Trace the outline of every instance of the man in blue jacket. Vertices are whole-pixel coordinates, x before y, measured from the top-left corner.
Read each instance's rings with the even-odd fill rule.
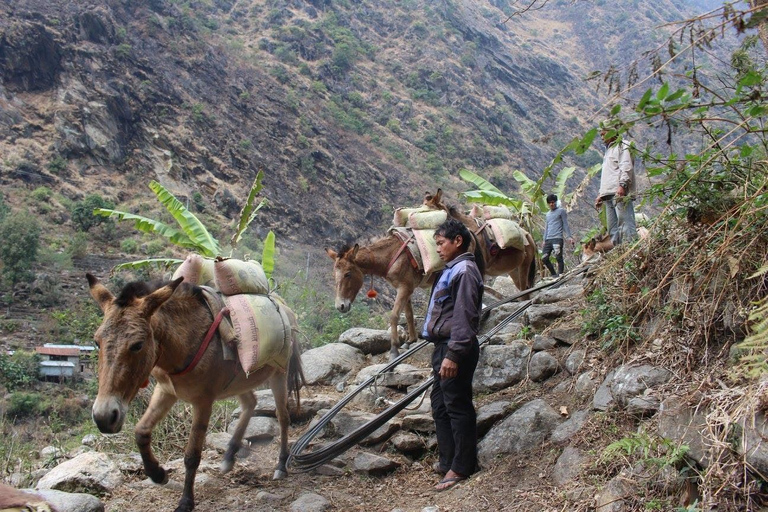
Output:
[[[431,405],[436,426],[439,458],[436,469],[445,475],[435,488],[438,492],[450,488],[477,471],[477,446],[476,413],[472,400],[472,380],[479,357],[479,345],[477,337],[483,291],[483,275],[473,255],[468,251],[472,239],[469,230],[457,220],[449,219],[437,228],[434,236],[439,257],[446,262],[446,267],[437,275],[432,290],[427,314],[421,336],[435,344],[432,359],[433,373],[435,380],[431,393]]]
[[[564,209],[557,206],[558,197],[554,194],[550,194],[547,198],[547,202],[550,210],[546,215],[546,219],[543,246],[542,260],[545,265],[553,276],[557,277],[564,272],[564,260],[563,256],[564,244],[565,236],[573,246],[574,241],[571,235],[567,219],[567,214]],[[554,252],[558,266],[557,273],[550,260],[550,254]]]

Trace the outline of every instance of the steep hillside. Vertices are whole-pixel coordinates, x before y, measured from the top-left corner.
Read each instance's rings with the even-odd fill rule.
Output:
[[[100,3],[4,0],[0,5],[0,143],[3,189],[48,187],[72,202],[95,192],[125,207],[139,208],[132,200],[146,195],[144,184],[154,178],[183,198],[198,195],[214,210],[231,219],[258,169],[266,170],[269,205],[259,223],[260,230],[275,229],[280,238],[339,240],[377,232],[388,224],[392,206],[419,202],[423,192],[440,186],[453,193],[466,188],[455,175],[462,166],[474,169],[508,190],[516,188],[510,172],[517,168],[534,177],[564,143],[596,122],[590,117],[602,100],[582,78],[591,70],[621,57],[630,57],[658,36],[648,30],[661,22],[684,17],[688,12],[667,1],[639,11],[630,5],[589,7],[560,2],[540,11],[507,19],[512,9],[502,2],[451,1],[249,1],[183,2],[163,0]],[[67,208],[59,208],[54,220],[67,226]],[[596,151],[576,164],[595,163]]]

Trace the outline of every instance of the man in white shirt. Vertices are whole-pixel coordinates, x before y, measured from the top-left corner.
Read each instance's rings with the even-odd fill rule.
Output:
[[[609,234],[615,246],[636,238],[636,228],[633,201],[636,185],[633,160],[630,150],[630,141],[617,137],[616,130],[608,127],[602,127],[601,135],[607,147],[605,153],[602,167],[599,193],[594,206],[599,210],[601,206],[605,206]]]

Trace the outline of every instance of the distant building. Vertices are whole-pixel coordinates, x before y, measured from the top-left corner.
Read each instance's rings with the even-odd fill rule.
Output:
[[[92,373],[92,365],[90,356],[90,352],[95,349],[92,347],[83,347],[75,345],[58,345],[49,343],[35,349],[41,358],[40,367],[41,376],[46,380],[56,380],[71,379],[79,375]]]

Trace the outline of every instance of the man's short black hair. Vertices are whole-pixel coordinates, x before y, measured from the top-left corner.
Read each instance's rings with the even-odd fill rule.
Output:
[[[547,204],[548,203],[553,202],[557,203],[558,199],[557,195],[553,194],[549,194],[546,199]]]
[[[466,251],[471,240],[471,235],[468,229],[464,224],[457,220],[452,218],[449,218],[437,228],[434,234],[434,237],[441,236],[452,241],[458,236],[462,236],[462,242],[461,249]]]

